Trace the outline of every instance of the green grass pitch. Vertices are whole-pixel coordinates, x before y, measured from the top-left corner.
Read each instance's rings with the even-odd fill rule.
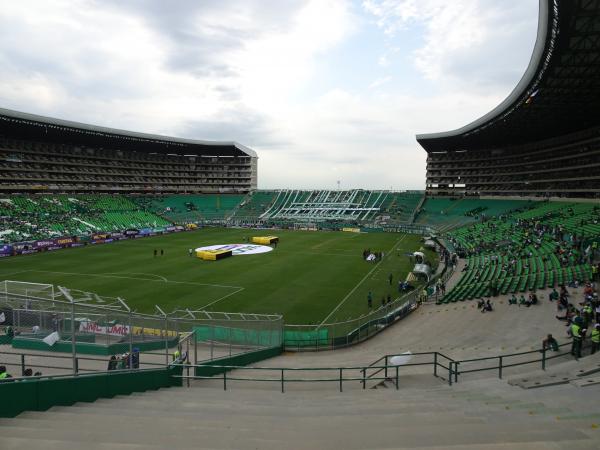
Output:
[[[230,312],[281,313],[289,324],[315,324],[357,317],[368,312],[367,293],[372,290],[374,307],[381,305],[381,298],[389,294],[394,299],[398,297],[397,282],[405,279],[413,265],[405,254],[419,249],[421,245],[419,236],[391,233],[364,233],[206,228],[195,231],[8,258],[0,259],[0,279],[53,284],[97,293],[104,296],[121,297],[134,309],[140,312],[153,313],[155,303],[168,312],[176,308],[202,309]],[[243,243],[244,237],[271,235],[280,236],[280,243],[273,251],[265,254],[235,256],[217,261],[204,261],[188,255],[188,249],[215,244]],[[386,253],[382,263],[365,262],[361,257],[365,248]],[[154,258],[153,249],[164,249],[165,255]],[[394,277],[391,287],[388,280],[390,272]]]

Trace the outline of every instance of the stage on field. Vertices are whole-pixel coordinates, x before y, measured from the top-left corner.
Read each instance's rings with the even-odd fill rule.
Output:
[[[262,237],[258,236],[256,237],[252,237],[252,242],[256,244],[265,245],[269,245],[278,243],[279,239],[278,237],[274,236],[264,236]]]
[[[210,250],[200,250],[196,252],[197,257],[203,260],[208,260],[213,261],[223,259],[232,256],[233,253],[232,250],[216,249]]]

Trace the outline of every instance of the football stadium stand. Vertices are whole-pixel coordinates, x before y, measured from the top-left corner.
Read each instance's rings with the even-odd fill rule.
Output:
[[[297,329],[279,322],[265,334],[278,337],[274,345],[232,356],[232,330],[215,340],[215,329],[225,328],[207,312],[200,327],[205,340],[199,343],[196,329],[185,325],[195,315],[187,309],[180,320],[166,314],[140,317],[139,328],[165,338],[164,353],[142,352],[138,360],[152,368],[106,370],[107,361],[78,356],[74,313],[56,322],[54,304],[44,311],[48,330],[62,326],[67,354],[52,356],[70,365],[68,374],[26,377],[25,360],[51,371],[57,368],[47,355],[18,353],[8,344],[16,336],[0,335],[1,363],[15,357],[10,370],[24,374],[11,381],[0,363],[0,448],[89,449],[237,448],[446,449],[493,450],[516,448],[524,450],[593,449],[600,448],[600,353],[591,334],[574,339],[599,305],[597,294],[600,233],[600,55],[600,0],[540,0],[538,35],[529,68],[511,95],[490,113],[456,131],[416,136],[427,153],[426,193],[412,192],[308,190],[256,191],[256,154],[237,143],[213,143],[132,133],[0,110],[0,243],[56,236],[197,222],[236,220],[253,224],[306,224],[388,227],[398,222],[439,232],[433,238],[446,246],[441,258],[455,269],[437,275],[442,294],[412,291],[399,316],[393,312],[374,321],[363,315],[350,335],[366,334],[362,344],[338,351],[319,351],[321,325],[309,325],[315,346],[291,356],[285,335]],[[105,320],[95,324],[101,331],[120,324],[124,346],[133,347],[132,312],[128,311],[119,322]],[[545,297],[551,287],[568,286],[565,318],[555,316],[557,305]],[[537,306],[523,309],[509,304],[508,296],[540,293]],[[494,307],[480,312],[469,299],[496,296]],[[237,334],[253,340],[257,335],[250,324]],[[21,308],[26,317],[37,318],[26,300]],[[169,347],[170,332],[177,336],[179,347]],[[547,347],[549,333],[557,339],[555,349]],[[4,293],[0,301],[23,302]],[[86,307],[72,299],[69,308]],[[93,364],[84,374],[78,364]],[[223,345],[214,359],[215,342]],[[169,319],[183,321],[169,328]],[[131,362],[133,353],[120,355]],[[89,314],[79,321],[89,325]]]
[[[261,215],[268,210],[274,201],[277,195],[277,191],[265,191],[261,190],[252,192],[241,202],[235,213],[235,217],[238,219],[245,220],[252,222],[258,220]]]
[[[530,202],[523,200],[491,200],[476,198],[459,198],[451,197],[447,198],[437,197],[428,197],[419,210],[415,223],[431,225],[442,231],[446,229],[458,226],[467,223],[486,219],[524,206]]]
[[[39,240],[62,236],[78,236],[101,232],[122,231],[129,229],[157,228],[171,225],[172,223],[154,214],[144,211],[128,198],[120,196],[92,195],[72,195],[0,196],[0,242],[7,243]]]
[[[600,116],[597,112],[600,104],[600,67],[598,60],[600,53],[600,36],[597,32],[599,5],[597,1],[578,0],[574,1],[541,1],[538,33],[532,57],[525,74],[510,95],[493,110],[479,119],[457,130],[442,133],[417,135],[417,140],[427,152],[427,174],[426,187],[428,195],[484,195],[521,196],[600,197]]]
[[[176,195],[156,197],[141,197],[133,199],[146,209],[155,213],[174,223],[180,224],[200,222],[214,220],[224,220],[230,217],[243,199],[244,195],[226,194],[200,194],[196,195]]]
[[[389,222],[400,223],[408,222],[414,214],[416,208],[423,196],[422,192],[416,191],[399,192],[385,191],[354,190],[346,191],[322,190],[309,191],[293,190],[282,190],[268,197],[263,197],[259,200],[263,206],[274,197],[266,210],[258,218],[265,220],[286,220],[302,222],[334,221],[339,220],[358,223],[368,221],[372,222],[385,223]]]
[[[458,228],[447,235],[455,251],[466,258],[464,274],[454,288],[440,301],[447,302],[529,291],[570,284],[580,284],[592,280],[592,261],[593,251],[600,243],[600,205],[585,203],[541,203],[514,214],[507,214],[491,220]]]
[[[133,229],[161,228],[173,225],[198,224],[254,224],[287,226],[298,223],[313,223],[324,229],[336,229],[346,226],[353,227],[366,225],[378,227],[384,227],[410,223],[423,197],[423,192],[351,191],[286,191],[253,191],[247,195],[237,194],[138,195],[134,194],[22,194],[16,195],[0,194],[0,242],[9,243],[67,236],[80,236],[104,232],[117,232]]]
[[[257,187],[257,157],[255,152],[235,142],[206,142],[123,131],[45,117],[4,109],[0,109],[0,189],[5,192],[143,193],[246,193]]]

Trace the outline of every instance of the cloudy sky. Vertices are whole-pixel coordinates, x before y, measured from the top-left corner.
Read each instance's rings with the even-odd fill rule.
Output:
[[[425,153],[415,141],[415,134],[458,128],[487,112],[508,95],[526,69],[533,48],[537,26],[538,0],[180,0],[176,1],[154,0],[5,0],[0,9],[0,107],[129,130],[208,140],[235,140],[256,150],[259,155],[259,188],[335,188],[339,179],[343,188],[424,189]]]

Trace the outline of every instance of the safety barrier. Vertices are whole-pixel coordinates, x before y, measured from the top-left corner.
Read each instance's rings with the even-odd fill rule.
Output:
[[[388,354],[365,366],[291,368],[287,367],[251,367],[239,365],[217,364],[210,362],[200,365],[184,365],[188,370],[188,375],[179,375],[188,381],[192,380],[215,379],[215,375],[220,375],[224,390],[228,390],[228,383],[235,381],[258,382],[269,382],[279,384],[281,392],[285,392],[285,385],[291,383],[313,383],[317,382],[336,383],[341,393],[345,383],[359,381],[363,390],[373,382],[391,381],[399,390],[401,372],[406,373],[407,368],[431,366],[431,375],[444,380],[451,386],[459,381],[459,375],[488,371],[497,371],[498,377],[502,379],[504,369],[539,363],[542,370],[546,370],[548,361],[563,357],[571,357],[570,352],[559,352],[549,355],[547,348],[480,358],[456,360],[440,352],[421,352],[406,354]],[[392,365],[391,359],[397,356],[408,356],[422,361],[401,363]],[[232,371],[270,373],[271,377],[259,376],[254,377],[227,373]],[[318,374],[315,378],[290,377],[289,373]],[[559,348],[570,346],[571,342],[559,345]],[[335,374],[328,377],[320,375],[327,372]],[[196,375],[189,375],[189,369],[194,371]],[[531,355],[537,355],[532,359],[527,357]],[[473,366],[465,369],[466,364]]]
[[[285,351],[309,351],[330,350],[352,346],[373,337],[388,326],[405,317],[418,307],[418,298],[419,290],[414,290],[409,293],[384,306],[379,307],[374,311],[364,316],[343,322],[327,323],[318,326],[312,325],[285,325],[284,338]]]
[[[92,402],[100,398],[111,398],[117,395],[127,395],[133,393],[173,386],[181,386],[181,378],[182,368],[178,364],[170,367],[158,369],[146,369],[105,372],[73,376],[47,376],[16,379],[12,382],[6,382],[0,383],[0,417],[14,417],[24,411],[45,411],[54,406],[69,406],[79,402]]]

